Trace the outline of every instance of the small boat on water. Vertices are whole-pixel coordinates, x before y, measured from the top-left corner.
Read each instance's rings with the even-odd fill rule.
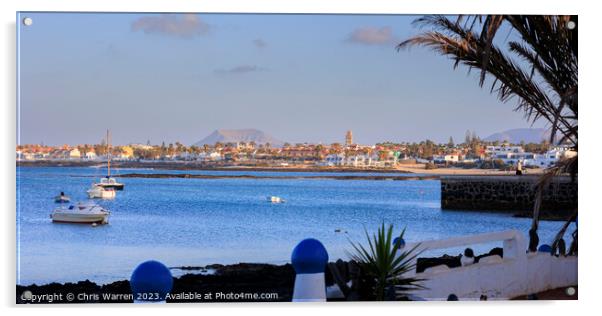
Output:
[[[277,196],[271,196],[267,198],[268,201],[272,203],[284,203],[285,201],[285,200]]]
[[[68,207],[64,206],[55,209],[50,216],[53,222],[72,223],[99,224],[108,224],[109,211],[94,203],[79,203],[76,205],[71,205]]]
[[[64,194],[64,192],[59,192],[61,193],[54,198],[56,203],[69,203],[70,201],[70,197],[69,197]]]
[[[107,145],[107,176],[100,179],[100,182],[94,185],[100,186],[104,188],[110,188],[116,190],[124,190],[124,184],[117,182],[116,178],[111,177],[111,156],[110,137],[110,133],[108,129],[107,131],[106,139]]]
[[[110,175],[109,175],[104,178],[100,178],[100,183],[96,183],[97,186],[100,186],[106,188],[111,188],[115,190],[123,190],[124,188],[124,184],[122,183],[116,182],[118,181],[114,178],[110,177]],[[109,173],[110,174],[110,170]]]
[[[95,184],[93,184],[91,188],[87,191],[88,197],[91,198],[110,199],[115,198],[116,194],[115,190],[112,188],[106,188],[102,186]]]

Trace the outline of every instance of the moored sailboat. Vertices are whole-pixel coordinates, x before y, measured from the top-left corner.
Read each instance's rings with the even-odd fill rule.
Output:
[[[101,178],[99,183],[95,183],[96,186],[102,187],[106,189],[123,190],[124,188],[124,184],[118,182],[115,178],[111,177],[111,160],[110,137],[110,133],[108,129],[106,138],[107,144],[107,177]]]

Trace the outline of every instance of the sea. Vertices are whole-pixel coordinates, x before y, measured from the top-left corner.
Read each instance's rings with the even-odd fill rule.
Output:
[[[17,167],[17,285],[74,282],[88,280],[102,284],[128,279],[137,265],[147,260],[159,260],[169,267],[200,266],[243,262],[281,264],[289,263],[292,250],[304,238],[316,238],[325,245],[331,261],[339,259],[348,260],[352,251],[351,242],[366,244],[366,234],[374,234],[379,226],[392,224],[397,235],[405,228],[405,242],[414,242],[481,233],[515,229],[527,234],[532,220],[502,213],[442,210],[440,200],[440,182],[436,180],[378,181],[374,180],[217,178],[213,179],[175,178],[118,178],[121,173],[181,173],[219,175],[292,176],[384,175],[388,174],[353,173],[234,171],[190,171],[138,169],[119,169],[111,171],[126,187],[112,200],[95,200],[111,212],[108,225],[98,225],[53,223],[49,216],[57,205],[52,198],[63,191],[74,201],[87,201],[86,190],[107,173],[105,167]],[[549,243],[563,223],[541,220],[539,230],[540,242]],[[486,252],[493,247],[502,246],[500,242],[473,246],[477,254]],[[455,256],[464,249],[433,250],[432,255],[450,254]],[[268,196],[279,196],[287,202],[277,204],[268,202]],[[183,272],[173,269],[174,275]]]

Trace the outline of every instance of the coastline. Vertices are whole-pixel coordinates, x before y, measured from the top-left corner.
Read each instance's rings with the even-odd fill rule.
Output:
[[[210,171],[241,171],[264,172],[309,172],[318,173],[323,172],[327,173],[331,172],[342,173],[388,173],[411,174],[421,174],[421,176],[441,176],[460,175],[483,176],[499,175],[500,176],[513,176],[515,172],[490,169],[440,168],[432,169],[426,169],[424,164],[402,165],[392,168],[368,168],[321,166],[298,164],[287,166],[272,166],[255,164],[221,163],[189,162],[183,161],[112,161],[112,168],[148,169],[165,170],[187,170]],[[100,167],[104,166],[103,162],[99,161],[40,160],[38,161],[16,161],[16,167]],[[529,169],[525,174],[532,175],[541,175],[544,169]]]
[[[374,176],[370,175],[366,176],[349,175],[337,176],[268,176],[246,175],[213,175],[191,174],[179,174],[157,173],[146,174],[134,173],[124,174],[118,176],[121,178],[171,178],[214,179],[259,179],[282,180],[300,179],[329,180],[374,180],[378,181],[391,180],[397,181],[410,180],[435,180],[440,178],[436,175],[424,176]]]
[[[182,270],[194,270],[208,268],[214,268],[216,272],[212,274],[186,274],[174,279],[173,288],[166,303],[186,303],[201,302],[208,303],[231,302],[291,302],[296,274],[291,264],[279,265],[248,263],[240,263],[231,265],[214,264],[206,267],[178,267]],[[16,304],[71,304],[94,303],[133,303],[133,297],[128,279],[101,285],[88,280],[72,283],[52,283],[41,285],[32,284],[26,286],[16,285]],[[531,297],[525,295],[512,298],[510,300],[559,300],[577,300],[579,295],[568,295],[565,288],[559,288],[536,293]],[[22,299],[27,291],[36,296],[51,298],[33,302]],[[325,270],[325,286],[331,286],[335,283],[329,269]],[[345,299],[335,299],[329,298],[328,301],[345,301]]]

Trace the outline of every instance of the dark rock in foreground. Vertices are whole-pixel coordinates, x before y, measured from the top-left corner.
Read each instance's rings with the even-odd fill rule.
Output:
[[[212,265],[217,271],[212,275],[188,274],[174,279],[174,285],[167,302],[171,303],[180,302],[258,302],[291,301],[294,284],[295,274],[293,267],[289,264],[281,265],[242,263],[228,266]],[[74,283],[52,283],[44,285],[30,285],[26,286],[16,285],[16,300],[17,304],[39,303],[132,303],[134,298],[131,292],[129,281],[125,280],[102,285],[87,280]],[[34,302],[25,299],[33,295],[35,297],[43,296],[41,300]]]

